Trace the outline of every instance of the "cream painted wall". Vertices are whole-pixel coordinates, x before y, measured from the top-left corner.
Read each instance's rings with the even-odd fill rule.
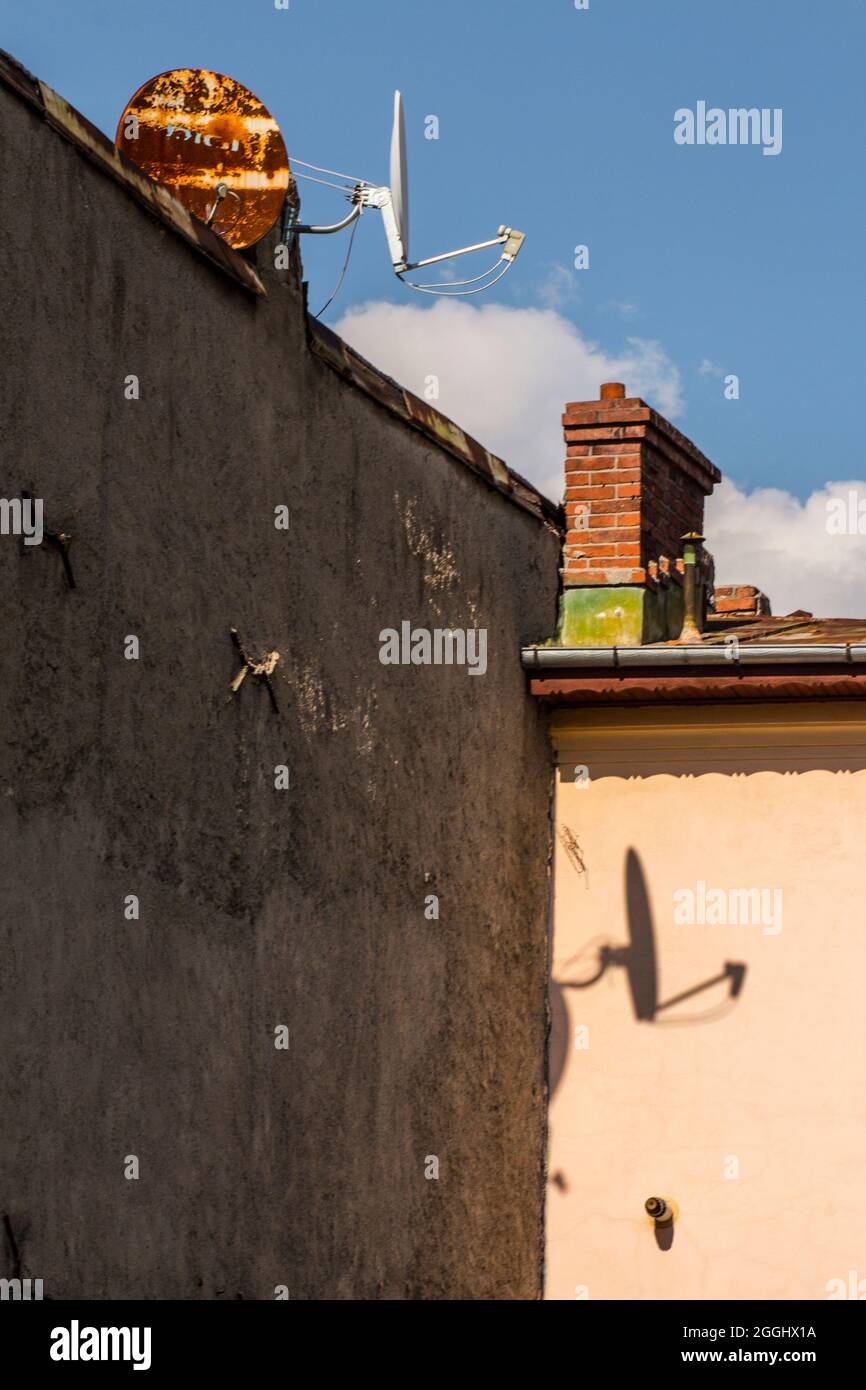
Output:
[[[555,1299],[825,1299],[829,1280],[862,1280],[861,1297],[866,1297],[866,873],[866,711],[861,704],[564,711],[552,720],[558,766],[552,982],[551,1091],[546,1242],[546,1297]],[[770,923],[676,925],[674,893],[701,881],[709,888],[782,890],[781,932]],[[730,999],[728,978],[642,1022],[635,1018],[628,973],[647,994],[646,939],[654,935],[660,1004],[719,975],[729,961],[747,967],[739,996]],[[669,1250],[661,1249],[642,1205],[652,1194],[672,1198],[680,1207]],[[630,949],[587,988],[565,987],[595,974],[603,944]],[[588,1048],[574,1047],[577,1027],[588,1029]],[[625,866],[633,852],[629,908]]]

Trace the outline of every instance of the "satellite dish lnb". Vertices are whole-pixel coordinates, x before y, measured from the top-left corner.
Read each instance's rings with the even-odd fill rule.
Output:
[[[206,69],[178,69],[165,72],[145,82],[128,103],[117,127],[116,146],[153,180],[166,186],[191,214],[212,227],[233,248],[253,245],[273,226],[285,203],[289,177],[288,157],[280,131],[269,111],[248,89],[227,76]]]

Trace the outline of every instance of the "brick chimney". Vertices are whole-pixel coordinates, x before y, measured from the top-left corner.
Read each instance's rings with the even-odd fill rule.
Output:
[[[714,593],[714,609],[716,617],[720,620],[731,621],[737,620],[748,621],[771,615],[771,604],[767,596],[755,586],[744,585],[716,586]]]
[[[568,403],[563,418],[566,445],[565,490],[566,537],[563,573],[564,593],[560,640],[566,645],[632,644],[678,638],[683,625],[682,558],[684,537],[702,535],[704,502],[722,474],[681,432],[639,398],[626,396],[622,383],[603,384],[598,401]],[[712,560],[703,558],[702,573],[706,574]]]

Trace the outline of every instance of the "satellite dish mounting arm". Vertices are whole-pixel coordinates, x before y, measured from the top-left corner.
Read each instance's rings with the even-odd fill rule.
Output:
[[[292,223],[287,230],[294,233],[315,234],[324,235],[339,232],[353,223],[363,214],[365,203],[358,201],[347,216],[337,223],[330,225],[316,225]]]
[[[360,189],[360,196],[365,206],[378,209],[381,213],[393,269],[398,278],[409,287],[447,295],[451,292],[449,285],[416,285],[401,279],[405,273],[487,249],[502,246],[503,250],[499,260],[480,275],[471,280],[452,282],[457,285],[472,284],[493,274],[503,261],[502,275],[510,267],[523,245],[525,233],[501,225],[496,237],[473,245],[412,262],[407,259],[404,242],[398,223],[391,190],[386,186],[367,186]]]
[[[292,233],[330,234],[340,231],[357,220],[365,208],[374,208],[381,212],[393,271],[403,284],[417,291],[446,297],[477,294],[491,287],[507,273],[523,245],[526,234],[502,225],[494,238],[449,252],[414,261],[409,260],[409,199],[404,116],[400,91],[394,97],[394,115],[390,155],[390,186],[375,185],[356,179],[351,190],[345,189],[354,207],[347,217],[332,225],[285,224],[285,240]],[[463,280],[421,284],[403,279],[406,273],[495,247],[503,248],[498,260],[479,275]],[[351,176],[314,165],[304,166],[346,180]],[[298,174],[315,182],[328,182],[309,174]]]
[[[495,238],[461,249],[416,261],[399,267],[395,264],[395,272],[399,275],[406,271],[413,270],[497,246],[505,246],[501,259],[513,261],[526,238],[524,233],[502,226]]]
[[[510,268],[524,241],[524,235],[501,225],[496,237],[473,245],[411,262],[409,255],[409,210],[407,158],[404,114],[401,94],[398,90],[395,94],[390,157],[390,188],[381,190],[376,204],[382,212],[394,273],[410,288],[422,292],[445,296],[475,294],[495,284]],[[504,248],[498,261],[480,275],[461,281],[452,281],[445,284],[420,284],[402,279],[406,272],[433,265],[497,246]],[[471,289],[460,289],[465,285],[476,286]]]

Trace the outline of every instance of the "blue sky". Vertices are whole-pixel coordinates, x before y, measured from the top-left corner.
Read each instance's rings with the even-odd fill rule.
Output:
[[[292,0],[288,12],[275,11],[273,0],[153,0],[130,4],[117,0],[5,0],[0,43],[110,134],[128,97],[148,77],[171,66],[202,66],[224,71],[251,87],[279,119],[290,154],[385,182],[392,93],[399,85],[407,106],[413,254],[424,255],[492,235],[501,220],[527,231],[527,243],[513,272],[484,301],[513,308],[552,307],[612,359],[632,336],[657,343],[679,374],[683,412],[676,422],[741,488],[782,487],[802,500],[830,478],[862,478],[859,419],[866,324],[863,59],[866,52],[866,3],[855,0],[590,0],[589,11],[576,11],[573,0],[438,0],[427,4],[377,0]],[[673,142],[674,111],[700,100],[722,107],[783,108],[783,149],[778,157],[764,157],[759,147],[680,147]],[[346,287],[329,320],[370,299],[427,309],[390,274],[381,226],[372,214],[362,222]],[[339,273],[345,241],[306,239],[303,248],[313,310],[325,300]],[[304,216],[331,221],[343,214],[339,194],[304,185]],[[724,400],[722,376],[698,370],[703,361],[740,378],[740,400]],[[590,246],[590,270],[573,272],[574,246]],[[440,121],[439,141],[424,140],[424,118],[433,113]]]

